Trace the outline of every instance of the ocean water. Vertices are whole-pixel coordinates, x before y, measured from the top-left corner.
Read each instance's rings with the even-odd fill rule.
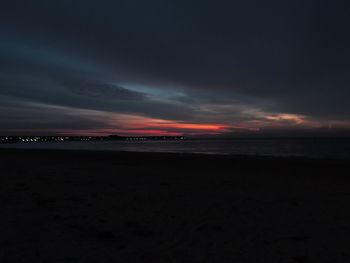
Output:
[[[290,156],[320,158],[333,158],[350,159],[350,139],[209,139],[203,140],[203,139],[194,140],[172,141],[102,141],[80,142],[63,142],[27,143],[5,144],[0,144],[0,148],[20,148],[53,149],[68,149],[91,150],[127,151],[140,152],[163,152],[186,153],[220,154],[227,155],[248,155],[271,156]]]

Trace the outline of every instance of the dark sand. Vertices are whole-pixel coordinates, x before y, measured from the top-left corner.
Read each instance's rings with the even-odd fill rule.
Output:
[[[0,196],[1,211],[0,224],[0,262],[49,262],[214,262],[219,263],[230,262],[350,262],[350,183],[349,166],[345,161],[319,160],[291,158],[266,158],[144,153],[131,153],[43,150],[0,150],[1,169]]]

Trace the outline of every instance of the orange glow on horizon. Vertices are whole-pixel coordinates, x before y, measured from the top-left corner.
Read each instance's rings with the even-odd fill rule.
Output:
[[[85,130],[70,130],[68,129],[56,130],[56,133],[62,134],[73,135],[100,136],[105,136],[113,134],[124,136],[167,136],[206,135],[218,135],[226,133],[232,133],[236,130],[259,131],[259,128],[244,125],[236,124],[202,123],[189,123],[178,120],[169,120],[153,118],[140,115],[128,114],[121,114],[117,113],[113,114],[101,114],[95,114],[93,119],[100,121],[102,117],[105,121],[105,127]]]
[[[119,126],[120,131],[125,129],[127,133],[128,132],[134,130],[155,130],[159,129],[163,131],[164,130],[169,129],[168,133],[174,132],[179,133],[183,133],[187,132],[191,133],[191,130],[203,131],[203,132],[207,131],[208,132],[212,131],[221,132],[225,132],[227,128],[237,128],[237,127],[222,124],[200,123],[186,123],[179,121],[166,120],[162,119],[158,119],[136,115],[119,114],[114,116],[108,124],[111,126]],[[238,127],[243,128],[245,127]]]
[[[184,129],[203,130],[220,130],[224,128],[228,128],[229,126],[217,124],[196,124],[178,123],[168,123],[164,124],[163,123],[159,124],[152,124],[148,126],[155,127],[176,128],[177,129]]]
[[[305,122],[304,121],[303,116],[292,114],[277,114],[279,115],[271,116],[265,116],[266,119],[271,120],[281,121],[286,120],[293,121],[297,124],[301,124]]]

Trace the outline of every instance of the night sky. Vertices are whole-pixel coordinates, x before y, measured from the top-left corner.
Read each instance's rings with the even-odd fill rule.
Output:
[[[350,25],[349,4],[345,1],[246,1],[136,0],[114,1],[30,0],[2,1],[0,12],[0,135],[44,135],[48,134],[93,135],[119,134],[124,135],[209,135],[232,136],[239,134],[298,134],[302,132],[329,134],[347,133],[350,129]]]

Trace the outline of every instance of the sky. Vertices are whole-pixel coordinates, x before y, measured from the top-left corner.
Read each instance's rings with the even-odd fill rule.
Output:
[[[146,0],[74,0],[12,0],[2,2],[0,13],[0,135],[177,135],[200,136],[275,135],[323,134],[327,135],[350,134],[350,33],[349,3],[345,1],[280,1],[249,0],[245,1]]]

